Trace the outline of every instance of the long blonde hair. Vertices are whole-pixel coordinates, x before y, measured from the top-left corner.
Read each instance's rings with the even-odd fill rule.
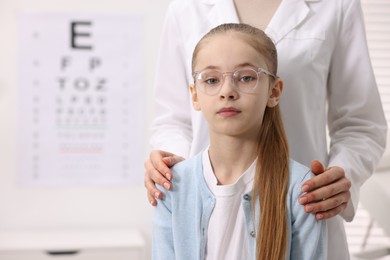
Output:
[[[286,255],[288,235],[286,200],[289,177],[289,155],[287,139],[281,117],[279,106],[267,107],[265,111],[261,128],[259,134],[258,151],[256,171],[254,181],[252,207],[255,213],[258,201],[261,207],[259,222],[257,226],[256,251],[256,260],[277,260],[284,259]],[[205,35],[198,43],[195,48],[192,59],[192,70],[194,71],[197,60],[197,55],[203,44],[205,39],[211,38],[212,36],[230,32],[234,32],[264,57],[269,71],[273,74],[277,76],[277,53],[275,45],[269,37],[261,30],[245,24],[235,24],[223,24],[214,28]],[[271,79],[271,84],[274,79]]]

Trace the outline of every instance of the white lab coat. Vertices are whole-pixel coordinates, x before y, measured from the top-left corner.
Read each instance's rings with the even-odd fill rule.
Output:
[[[338,166],[343,168],[352,183],[351,191],[352,195],[351,201],[342,216],[348,221],[352,220],[358,203],[360,187],[373,171],[385,148],[387,127],[368,52],[360,0],[283,0],[265,31],[275,42],[278,53],[278,75],[285,81],[281,107],[292,158],[306,165],[310,165],[311,160],[317,159],[329,166]],[[165,150],[186,157],[194,155],[207,146],[209,140],[207,125],[200,112],[195,112],[191,105],[188,86],[193,82],[191,68],[192,52],[199,39],[212,28],[222,23],[239,22],[234,5],[233,0],[175,0],[170,5],[167,12],[157,67],[155,91],[156,107],[151,143],[153,148]],[[329,259],[349,259],[342,220],[339,216],[329,220]],[[331,147],[328,151],[326,127],[328,122]]]

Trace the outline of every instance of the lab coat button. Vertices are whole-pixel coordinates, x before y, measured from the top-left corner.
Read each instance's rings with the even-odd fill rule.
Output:
[[[253,232],[250,232],[250,235],[253,237],[255,237],[256,234],[255,231],[251,231]]]
[[[247,194],[246,194],[243,196],[244,200],[250,200],[251,199],[249,195]]]

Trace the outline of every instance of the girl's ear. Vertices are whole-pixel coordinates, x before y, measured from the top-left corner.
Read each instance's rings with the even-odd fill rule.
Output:
[[[198,99],[197,91],[195,86],[194,84],[190,84],[191,99],[192,101],[193,106],[196,111],[200,111],[201,109]]]
[[[279,102],[282,94],[283,88],[283,82],[282,80],[278,78],[271,84],[273,84],[270,90],[270,95],[267,104],[268,107],[275,107]]]

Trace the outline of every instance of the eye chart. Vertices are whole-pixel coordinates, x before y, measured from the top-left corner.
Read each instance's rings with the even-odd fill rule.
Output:
[[[139,184],[143,175],[144,105],[145,93],[144,88],[143,37],[144,25],[142,16],[132,15],[109,15],[91,14],[87,15],[67,13],[24,13],[19,16],[18,55],[18,157],[18,183],[29,186],[43,186],[116,185]]]

